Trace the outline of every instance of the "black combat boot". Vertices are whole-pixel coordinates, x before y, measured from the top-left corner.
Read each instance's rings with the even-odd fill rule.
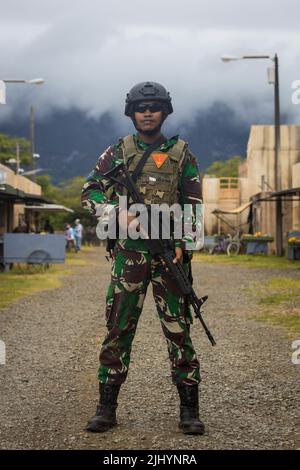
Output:
[[[107,384],[99,383],[99,391],[100,395],[99,404],[97,407],[95,416],[90,419],[86,427],[86,431],[93,432],[104,432],[117,425],[116,416],[117,400],[120,388],[121,385],[111,385]]]
[[[202,435],[205,431],[205,427],[203,423],[199,418],[199,406],[198,389],[198,385],[188,385],[182,382],[178,384],[177,383],[177,387],[180,398],[180,420],[179,427],[184,434],[197,434]]]

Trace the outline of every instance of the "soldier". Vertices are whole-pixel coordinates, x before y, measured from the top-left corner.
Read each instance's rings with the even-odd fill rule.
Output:
[[[126,238],[116,240],[113,252],[111,279],[106,298],[106,308],[107,334],[100,351],[100,365],[98,374],[100,399],[95,415],[88,423],[86,430],[93,432],[104,432],[116,425],[117,399],[121,385],[126,379],[130,361],[131,348],[149,282],[152,282],[154,298],[158,314],[167,343],[171,365],[172,381],[176,385],[180,399],[180,418],[179,427],[185,434],[204,434],[204,425],[199,418],[198,384],[200,383],[200,367],[190,336],[191,312],[180,291],[162,265],[161,261],[151,256],[145,245],[145,240]],[[153,82],[143,82],[134,86],[127,95],[125,110],[125,115],[131,118],[138,133],[120,139],[118,144],[110,147],[100,156],[94,170],[90,173],[82,191],[82,205],[94,215],[104,217],[112,210],[118,210],[118,199],[120,188],[110,185],[103,175],[121,161],[125,162],[131,174],[135,169],[142,156],[148,147],[159,140],[163,142],[148,158],[139,175],[136,184],[146,204],[196,204],[202,202],[200,178],[195,156],[190,151],[187,144],[177,136],[162,139],[161,127],[167,116],[173,112],[170,95],[161,84]],[[187,235],[181,240],[174,239],[175,263],[183,262],[184,268],[188,270],[191,257],[186,250],[191,237]],[[123,210],[118,221],[127,226],[135,220],[135,215]]]

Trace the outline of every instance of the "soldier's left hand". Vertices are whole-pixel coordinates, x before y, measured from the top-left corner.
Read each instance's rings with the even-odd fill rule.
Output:
[[[181,248],[180,247],[176,247],[175,250],[175,255],[176,255],[174,259],[173,258],[173,263],[175,264],[179,261],[181,264],[183,260],[183,252]]]

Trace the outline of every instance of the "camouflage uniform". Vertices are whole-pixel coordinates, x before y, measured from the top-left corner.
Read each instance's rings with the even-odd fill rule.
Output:
[[[189,307],[185,304],[185,300],[169,275],[162,268],[161,261],[151,256],[145,245],[145,241],[141,239],[135,240],[129,238],[124,240],[118,240],[114,252],[111,279],[106,298],[106,317],[108,333],[103,343],[100,355],[100,364],[98,376],[100,383],[113,384],[122,384],[126,379],[129,366],[131,348],[139,317],[142,311],[143,304],[149,282],[152,282],[153,294],[157,310],[167,342],[172,374],[173,383],[177,384],[181,382],[191,385],[200,383],[199,363],[194,350],[190,336],[190,325],[192,317]],[[118,192],[115,187],[107,193],[107,182],[101,175],[119,163],[119,155],[120,144],[113,147],[109,147],[99,159],[95,169],[90,174],[83,188],[82,195],[82,205],[96,216],[100,205],[103,213],[103,205],[116,206],[118,202]],[[195,157],[186,146],[184,164],[178,184],[179,201],[181,205],[201,203],[201,187],[199,173]],[[158,150],[167,153],[178,140],[177,135],[164,143]],[[190,239],[188,234],[183,240],[177,240],[174,245],[183,247],[183,241],[188,249]],[[134,135],[135,143],[140,149],[145,150],[148,146]],[[189,270],[189,263],[187,260],[184,264],[185,269]]]

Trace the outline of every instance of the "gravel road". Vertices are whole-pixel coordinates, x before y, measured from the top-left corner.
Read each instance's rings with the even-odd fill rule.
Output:
[[[118,412],[119,426],[105,434],[90,434],[83,431],[87,419],[94,414],[98,390],[96,377],[98,365],[98,350],[105,333],[104,311],[106,286],[109,280],[109,265],[104,258],[103,248],[81,255],[89,261],[89,265],[77,266],[74,274],[65,279],[63,287],[24,298],[0,312],[0,339],[6,342],[7,356],[6,365],[0,365],[0,449],[300,449],[300,414],[299,410],[300,384],[300,366],[291,363],[291,346],[292,338],[280,328],[258,322],[249,317],[259,309],[250,293],[243,289],[256,282],[278,274],[282,271],[248,269],[241,267],[193,263],[195,291],[209,296],[204,316],[217,340],[217,346],[212,348],[201,328],[200,321],[194,324],[192,332],[193,341],[201,362],[202,372],[201,397],[201,415],[207,429],[205,436],[185,436],[177,429],[178,411],[178,399],[176,389],[171,382],[166,345],[149,288],[133,347],[131,366],[127,381],[121,389]],[[288,271],[284,274],[296,277],[300,273]]]

